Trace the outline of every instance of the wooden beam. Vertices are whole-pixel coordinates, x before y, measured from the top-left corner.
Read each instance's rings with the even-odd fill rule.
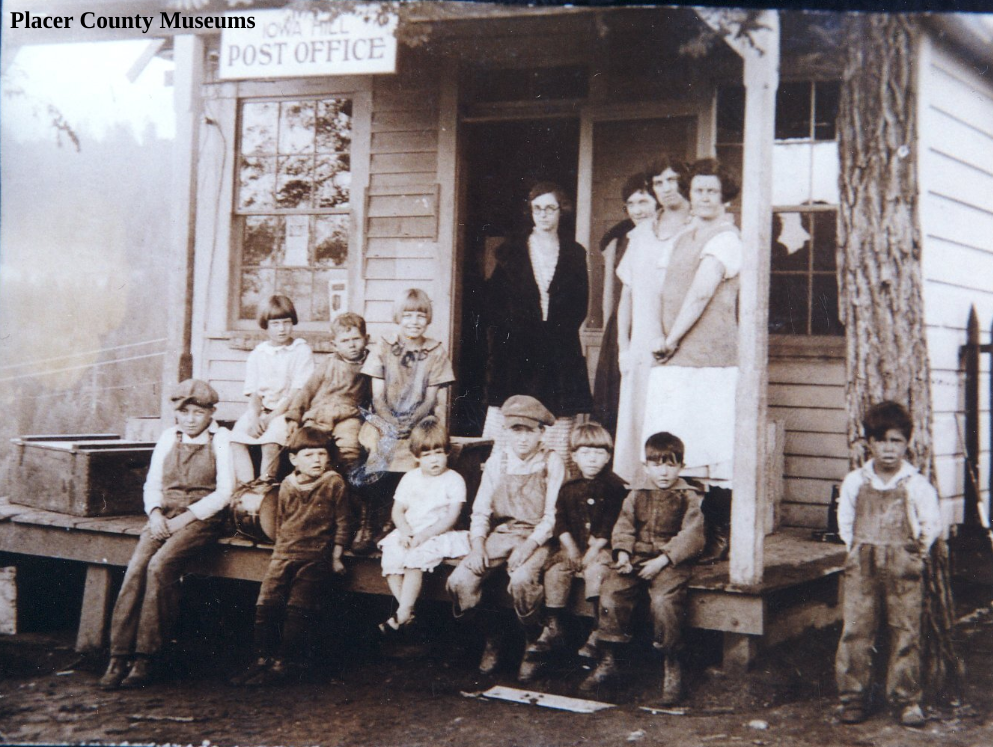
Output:
[[[204,37],[186,35],[176,37],[174,47],[175,72],[174,79],[174,107],[176,119],[176,133],[174,145],[174,184],[172,204],[174,233],[171,239],[171,254],[168,279],[168,343],[163,365],[163,379],[162,416],[167,422],[172,416],[172,408],[168,397],[171,384],[193,375],[193,365],[191,352],[192,338],[193,288],[196,228],[197,168],[202,107],[201,89],[204,71]]]
[[[699,9],[700,17],[723,36],[744,61],[744,81],[746,93],[742,187],[741,228],[745,250],[740,277],[739,315],[739,375],[736,399],[736,430],[730,554],[730,576],[732,583],[753,584],[761,581],[763,574],[764,526],[766,491],[767,392],[768,370],[768,305],[771,217],[772,156],[774,139],[774,116],[779,74],[779,17],[777,11],[730,11]],[[746,28],[748,33],[734,33]]]
[[[103,565],[89,564],[87,570],[82,606],[75,648],[79,652],[103,649],[109,627],[111,611],[114,600],[111,594],[112,584],[112,572],[110,567]]]

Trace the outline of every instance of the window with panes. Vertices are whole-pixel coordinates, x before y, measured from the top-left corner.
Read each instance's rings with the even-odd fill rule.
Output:
[[[237,324],[254,320],[262,303],[273,293],[285,294],[293,300],[302,326],[326,327],[324,323],[346,307],[350,224],[352,134],[352,100],[346,96],[241,101],[239,109],[233,237],[236,247],[236,281],[232,313]]]
[[[840,166],[836,130],[840,85],[835,81],[782,82],[777,93],[775,140],[773,152],[773,211],[769,313],[770,334],[809,336],[839,336],[845,333],[838,317],[838,290],[836,273],[838,180]],[[718,99],[718,157],[741,172],[744,122],[744,90],[738,86],[720,89]]]

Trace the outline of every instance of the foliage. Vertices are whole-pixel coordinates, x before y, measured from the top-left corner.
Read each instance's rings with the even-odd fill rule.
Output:
[[[47,119],[48,124],[55,130],[57,146],[62,147],[64,137],[79,153],[81,146],[79,136],[59,109],[51,103],[40,100],[27,92],[22,85],[15,77],[23,76],[23,72],[11,67],[0,79],[2,83],[2,93],[4,98],[13,99],[21,99],[28,103],[34,118],[43,121]]]

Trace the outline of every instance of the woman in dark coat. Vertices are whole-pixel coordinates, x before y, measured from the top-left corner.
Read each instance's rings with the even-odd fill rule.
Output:
[[[573,239],[572,202],[559,186],[546,182],[537,184],[529,193],[526,207],[531,229],[525,236],[509,239],[496,250],[496,266],[485,288],[488,347],[486,402],[489,408],[483,435],[502,441],[499,408],[510,395],[527,394],[539,399],[559,420],[545,435],[545,443],[560,452],[568,463],[568,432],[578,414],[590,412],[592,401],[586,364],[578,332],[587,315],[588,285],[586,250]]]

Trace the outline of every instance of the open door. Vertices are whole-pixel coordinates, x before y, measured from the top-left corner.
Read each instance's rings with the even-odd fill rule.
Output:
[[[464,253],[459,275],[462,284],[461,333],[456,355],[458,376],[452,410],[452,433],[459,435],[481,435],[485,417],[484,392],[487,345],[482,318],[482,288],[493,269],[494,251],[506,237],[526,226],[525,200],[529,189],[539,181],[554,181],[574,196],[576,191],[579,138],[579,120],[572,118],[544,118],[538,119],[468,123],[462,125],[464,164]]]

